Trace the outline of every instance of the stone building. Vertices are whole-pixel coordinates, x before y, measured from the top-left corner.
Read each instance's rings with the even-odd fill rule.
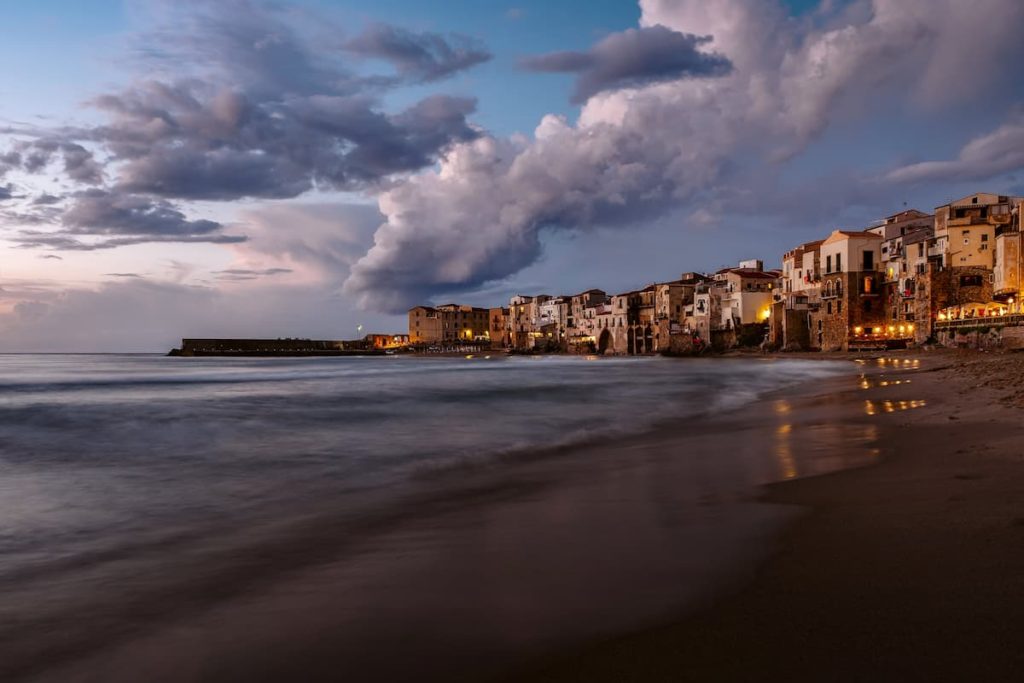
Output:
[[[510,308],[498,307],[488,309],[489,321],[489,333],[491,345],[494,350],[511,348]]]
[[[836,230],[821,244],[821,259],[823,263],[820,308],[810,313],[812,345],[823,350],[848,350],[851,344],[884,339],[889,331],[884,303],[880,251],[882,236],[868,231],[859,232]]]
[[[448,304],[435,307],[417,306],[408,311],[409,333],[409,343],[414,344],[453,343],[465,343],[477,341],[490,341],[489,309],[456,304]]]
[[[910,339],[913,335],[915,321],[917,316],[915,299],[918,279],[928,272],[928,242],[934,238],[934,217],[912,208],[887,217],[882,224],[868,229],[882,237],[881,252],[883,279],[883,292],[887,313],[886,330],[889,338]]]
[[[565,342],[568,351],[576,353],[588,353],[596,351],[597,345],[597,340],[593,333],[595,323],[591,322],[596,312],[591,310],[610,302],[610,297],[601,289],[590,289],[568,298],[570,303],[567,308]]]
[[[1024,216],[1024,201],[1017,198],[1011,211],[1011,220],[1009,224],[999,226],[996,231],[994,256],[993,295],[996,300],[1006,302],[1011,312],[1015,314],[1021,311],[1022,279],[1024,275],[1024,253],[1021,242],[1021,229]]]
[[[366,348],[375,349],[396,349],[408,346],[410,342],[410,335],[402,334],[369,334],[364,337]]]
[[[564,350],[566,341],[566,328],[570,303],[568,297],[557,296],[546,299],[538,305],[538,312],[537,329],[543,336],[543,345],[553,350]]]

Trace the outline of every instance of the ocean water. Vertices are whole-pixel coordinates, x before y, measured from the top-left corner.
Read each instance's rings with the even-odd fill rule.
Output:
[[[467,468],[487,467],[496,478],[521,455],[559,458],[555,447],[599,443],[702,415],[740,407],[767,392],[796,383],[851,373],[846,364],[776,359],[682,360],[656,358],[617,359],[570,357],[415,358],[405,357],[262,359],[174,358],[152,355],[0,355],[0,593],[0,615],[7,620],[44,618],[48,604],[55,622],[86,592],[103,598],[115,583],[121,591],[142,557],[168,575],[195,539],[232,539],[256,528],[324,508],[355,513],[366,499],[379,506],[416,481],[442,487]]]
[[[147,355],[0,355],[0,576],[26,562],[36,563],[75,552],[76,547],[173,533],[188,524],[239,519],[322,496],[392,484],[422,474],[492,461],[497,457],[644,431],[660,422],[739,406],[768,391],[808,379],[832,376],[849,370],[829,363],[784,360],[680,361],[666,359],[502,358],[327,358],[265,359],[175,358]]]

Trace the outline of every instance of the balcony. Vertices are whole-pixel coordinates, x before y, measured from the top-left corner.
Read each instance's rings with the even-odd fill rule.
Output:
[[[999,315],[989,315],[950,320],[940,320],[935,322],[935,329],[949,329],[966,328],[989,327],[997,325],[1002,326],[1017,326],[1024,325],[1024,314],[1016,313],[1015,314]]]

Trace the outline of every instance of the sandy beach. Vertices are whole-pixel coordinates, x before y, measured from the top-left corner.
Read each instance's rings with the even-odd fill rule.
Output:
[[[688,618],[551,659],[516,679],[534,681],[967,681],[1013,681],[1024,677],[1024,430],[1020,417],[1024,379],[1024,356],[937,351],[896,354],[863,384],[864,410],[879,418],[881,462],[874,466],[772,485],[765,489],[764,501],[799,506],[805,512],[790,526],[751,582]],[[914,402],[926,401],[924,408],[906,410]]]

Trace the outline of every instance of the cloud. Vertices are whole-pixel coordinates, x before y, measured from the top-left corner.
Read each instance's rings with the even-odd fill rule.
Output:
[[[46,170],[55,159],[63,161],[62,170],[66,177],[81,184],[96,185],[102,183],[104,178],[101,165],[96,161],[93,152],[76,142],[51,136],[40,139],[18,141],[15,145],[16,149],[0,156],[0,171],[19,169],[31,174],[39,174]]]
[[[150,243],[189,243],[236,244],[246,241],[245,236],[223,235],[197,236],[188,235],[174,236],[151,235],[109,238],[97,240],[83,240],[66,234],[25,230],[4,239],[23,249],[47,248],[55,250],[78,251],[94,251]]]
[[[986,180],[1024,169],[1024,114],[1018,113],[996,129],[972,140],[962,147],[955,160],[929,161],[907,165],[893,170],[886,174],[885,180],[897,183],[916,183],[955,180]]]
[[[485,54],[466,39],[451,43],[434,34],[418,34],[383,26],[372,28],[347,47],[331,47],[330,41],[317,39],[309,27],[297,27],[295,16],[268,4],[233,0],[207,5],[187,3],[185,9],[170,7],[160,26],[144,34],[136,56],[148,75],[123,89],[94,97],[90,104],[106,117],[105,124],[76,131],[77,135],[106,151],[116,190],[182,199],[229,200],[248,197],[293,198],[311,189],[362,190],[393,176],[430,166],[449,145],[474,138],[478,133],[466,120],[476,107],[475,99],[433,95],[398,112],[385,112],[379,101],[380,79],[356,76],[343,59],[353,49],[392,60],[404,75],[430,81],[481,60]]]
[[[132,273],[106,273],[105,275],[109,277],[124,278],[141,278],[144,277],[136,273]]]
[[[37,196],[32,202],[33,205],[38,206],[44,206],[56,204],[60,202],[62,198],[44,192]]]
[[[275,268],[254,269],[236,268],[215,271],[214,274],[218,280],[233,281],[250,281],[282,274],[292,273],[293,269],[288,268],[273,267]]]
[[[13,184],[9,183],[5,185],[0,185],[0,201],[8,200],[15,197],[14,193],[14,189],[15,189]]]
[[[573,103],[582,103],[599,92],[683,78],[714,77],[727,74],[731,68],[730,61],[721,55],[704,52],[700,49],[710,42],[712,38],[677,32],[661,25],[628,30],[610,35],[585,52],[562,51],[527,58],[522,61],[523,66],[532,71],[574,73],[579,74],[572,98]]]
[[[196,237],[210,235],[222,227],[220,223],[208,220],[188,220],[183,213],[165,201],[156,201],[133,195],[120,194],[103,190],[94,189],[77,194],[72,204],[63,216],[63,224],[71,232],[77,234],[108,235],[152,235],[164,237]]]
[[[378,23],[368,26],[360,35],[345,43],[345,49],[364,57],[380,59],[391,63],[401,76],[414,81],[427,82],[443,79],[459,71],[467,69],[490,60],[492,56],[479,41],[466,36],[454,34],[448,36],[427,32],[414,32],[390,25]]]
[[[55,254],[41,254],[36,257],[43,260],[63,260],[63,257]]]
[[[640,56],[648,53],[636,44],[666,31],[700,36],[701,53],[719,55],[734,67],[717,78],[662,80],[626,90],[601,90],[587,99],[575,124],[550,114],[542,119],[531,138],[486,136],[451,147],[438,166],[393,184],[378,200],[385,221],[375,233],[373,247],[352,268],[343,290],[365,308],[395,312],[438,296],[470,291],[512,275],[540,258],[544,233],[577,233],[601,227],[635,230],[654,217],[675,211],[740,207],[755,215],[758,204],[776,202],[773,193],[786,166],[825,132],[836,118],[876,115],[881,102],[890,121],[901,115],[912,121],[935,111],[957,112],[984,96],[1005,104],[1024,96],[1024,81],[1012,78],[1012,65],[1024,60],[1024,45],[1014,27],[1024,25],[1024,4],[1009,0],[981,0],[968,6],[952,0],[854,0],[841,10],[794,21],[778,2],[759,0],[642,0],[641,28],[664,27],[656,32],[638,30],[624,39]],[[641,76],[644,59],[616,61],[603,40],[591,50],[552,64],[590,76],[581,93]],[[982,44],[965,47],[962,30],[978,16],[988,16],[991,28]],[[845,198],[837,193],[830,196],[837,211]],[[781,209],[791,215],[799,209],[789,204]],[[864,188],[853,185],[854,196]]]

